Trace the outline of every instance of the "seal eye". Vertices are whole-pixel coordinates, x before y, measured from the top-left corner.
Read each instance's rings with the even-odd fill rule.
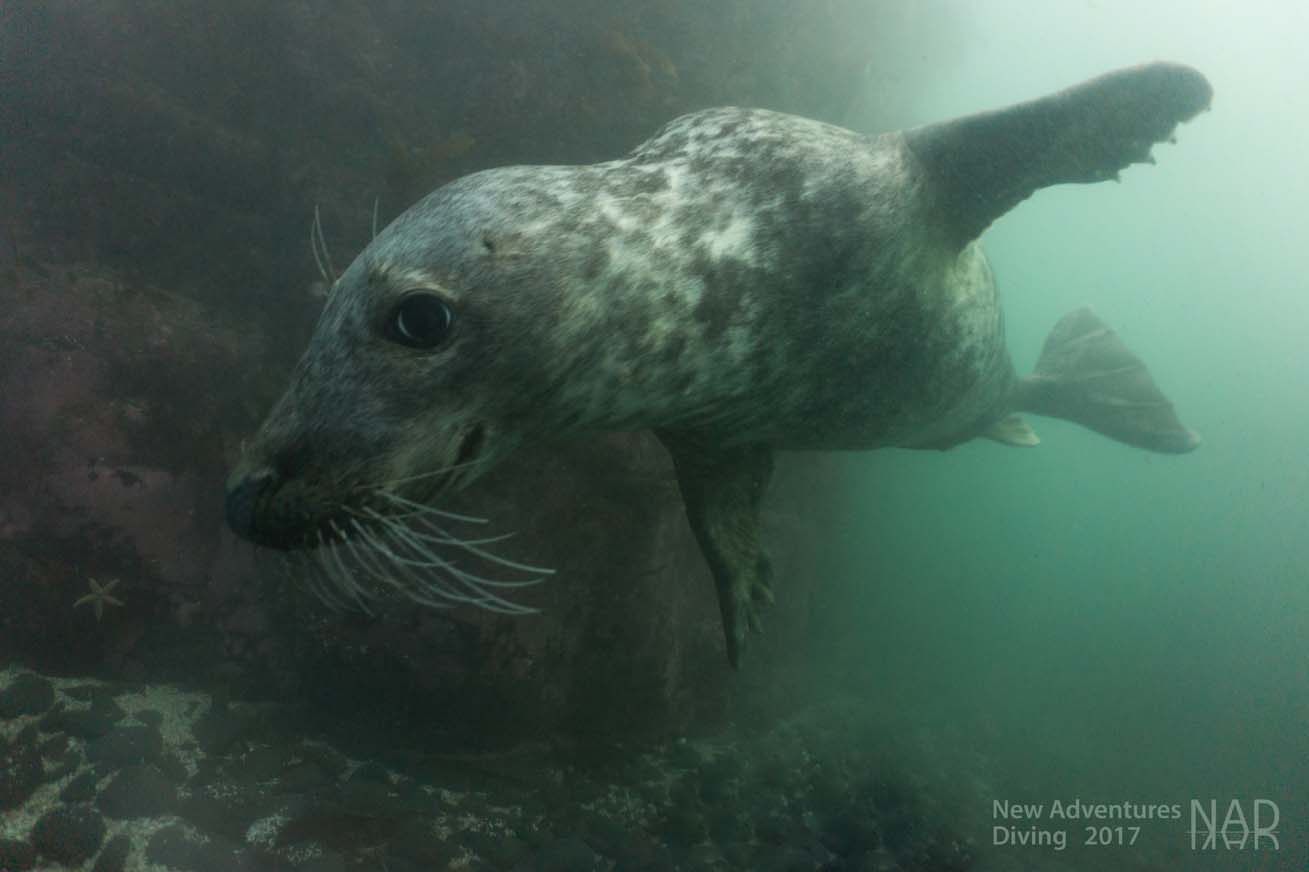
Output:
[[[388,337],[394,341],[410,347],[428,349],[438,346],[446,338],[453,323],[453,313],[444,300],[434,294],[418,292],[405,297],[394,309],[388,328]]]

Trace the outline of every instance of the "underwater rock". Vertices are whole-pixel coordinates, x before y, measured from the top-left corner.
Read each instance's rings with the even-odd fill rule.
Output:
[[[281,774],[276,781],[275,792],[282,794],[293,794],[306,793],[329,785],[334,782],[323,770],[319,765],[311,761],[307,761],[291,767]]]
[[[242,839],[251,825],[282,806],[281,797],[270,797],[262,787],[240,785],[223,781],[193,782],[188,785],[189,794],[178,803],[177,814],[203,832],[217,833],[231,839]]]
[[[52,733],[62,732],[77,738],[86,739],[94,739],[104,736],[112,730],[116,722],[123,716],[120,711],[116,718],[111,710],[101,709],[66,709],[58,705],[39,721],[41,732]]]
[[[240,778],[247,783],[253,784],[273,780],[286,769],[291,757],[288,749],[276,746],[253,748],[240,758],[238,767],[233,767]]]
[[[21,735],[10,741],[0,735],[0,810],[15,808],[23,804],[45,779],[40,751],[34,739],[28,740]]]
[[[163,746],[163,739],[158,729],[141,725],[118,726],[99,738],[88,741],[85,754],[90,762],[116,768],[151,762],[160,756]]]
[[[184,784],[188,779],[188,769],[176,751],[166,747],[165,751],[153,762],[162,774],[175,784]]]
[[[145,616],[170,597],[202,596],[207,579],[221,570],[218,530],[203,508],[206,489],[221,483],[221,407],[232,399],[232,392],[215,389],[215,373],[226,370],[251,341],[228,330],[203,306],[176,293],[137,285],[97,267],[61,266],[44,276],[23,269],[13,282],[0,283],[0,302],[7,309],[0,336],[6,349],[2,382],[7,399],[0,414],[0,541],[17,542],[30,557],[19,564],[0,564],[15,579],[0,591],[0,641],[24,652],[32,661],[80,671],[141,672],[144,653],[158,670],[180,674],[187,664],[175,651],[189,640],[173,635],[168,656],[155,648],[174,625],[170,617],[147,623]],[[87,594],[91,577],[123,603],[96,615],[73,605]],[[0,560],[16,560],[7,549]]]
[[[41,743],[41,754],[48,759],[55,759],[60,758],[70,750],[70,743],[69,738],[66,734],[60,733],[56,733]]]
[[[348,868],[345,859],[338,853],[327,853],[312,857],[295,867],[296,872],[347,872]]]
[[[494,836],[483,833],[472,832],[467,834],[466,844],[478,857],[495,869],[517,869],[526,862],[530,862],[531,846],[516,836]]]
[[[36,860],[36,853],[35,848],[26,842],[8,839],[0,839],[0,868],[19,872],[33,868]]]
[[[244,869],[254,870],[253,864],[241,861],[242,856],[237,846],[217,836],[201,842],[191,838],[180,825],[173,824],[159,830],[151,837],[146,850],[146,857],[150,862],[183,870],[230,870],[234,872]]]
[[[147,726],[157,729],[161,728],[164,720],[163,714],[158,711],[148,709],[144,709],[133,712],[135,719]]]
[[[132,846],[130,838],[124,834],[120,834],[109,841],[101,850],[91,871],[92,872],[124,872]]]
[[[537,852],[535,860],[535,872],[594,872],[600,868],[604,861],[586,842],[576,836],[567,836],[550,841]]]
[[[350,761],[340,751],[327,745],[308,743],[303,743],[296,746],[295,752],[305,760],[314,762],[325,772],[334,778],[344,775],[350,767]]]
[[[101,791],[97,799],[97,806],[105,816],[114,819],[123,819],[151,817],[172,813],[177,805],[177,788],[167,777],[154,766],[136,765],[121,769]]]
[[[613,872],[673,872],[675,865],[668,847],[649,836],[635,838],[633,843],[615,853],[616,861]]]
[[[353,780],[341,785],[338,797],[340,806],[345,813],[381,815],[400,815],[410,810],[410,803],[390,783],[371,780]]]
[[[198,719],[194,727],[194,735],[197,742],[208,755],[221,756],[260,727],[260,720],[258,714],[250,711],[235,709],[215,703],[205,714]]]
[[[679,869],[916,869],[951,872],[968,868],[967,848],[920,799],[919,789],[889,776],[874,764],[879,743],[819,708],[800,721],[726,729],[722,735],[653,744],[625,743],[610,754],[593,752],[594,766],[547,749],[479,754],[406,755],[393,748],[351,760],[309,726],[283,733],[294,717],[269,706],[245,738],[249,752],[208,757],[186,738],[209,713],[193,695],[162,687],[153,692],[175,694],[177,704],[161,703],[162,711],[189,712],[162,735],[167,745],[156,759],[173,762],[167,772],[153,764],[123,766],[99,792],[95,771],[83,771],[66,785],[63,800],[92,831],[101,816],[85,817],[97,808],[108,820],[137,820],[175,814],[182,820],[154,833],[131,825],[121,829],[151,861],[182,870],[377,869],[383,860],[391,871],[441,869],[466,856],[468,869],[534,871],[543,869],[669,872]],[[301,758],[313,760],[314,776],[299,793],[285,794],[263,775]],[[48,741],[30,724],[4,748],[27,748],[33,785],[42,784],[37,753]],[[701,797],[705,779],[739,785],[737,798],[706,804]],[[793,763],[765,786],[756,769],[776,763],[769,755],[780,755]],[[900,830],[894,853],[879,841],[883,825]],[[842,789],[824,788],[824,815],[811,808],[819,787],[831,780]],[[423,741],[424,726],[413,723],[400,745]],[[100,856],[107,871],[122,867],[113,851],[107,846]],[[177,758],[185,753],[198,771],[178,790],[187,773]],[[62,752],[80,758],[75,742],[63,742]],[[52,832],[70,822],[53,818],[44,825]],[[22,844],[0,846],[22,858]],[[0,759],[0,777],[16,770]],[[246,704],[235,703],[218,711],[241,711]]]
[[[442,869],[461,855],[462,849],[458,844],[444,839],[437,835],[430,822],[421,818],[410,818],[401,823],[391,836],[388,842],[387,852],[389,856],[414,862],[420,868]]]
[[[65,803],[88,802],[96,798],[97,785],[99,780],[93,771],[88,770],[75,777],[66,784],[59,794],[60,800]]]
[[[76,805],[53,810],[42,816],[33,827],[31,839],[38,852],[42,857],[67,865],[76,865],[90,858],[98,850],[105,835],[106,827],[100,815],[86,805]]]
[[[20,675],[4,689],[0,691],[0,718],[13,718],[25,715],[44,714],[54,703],[55,696],[53,686],[48,680],[30,673],[25,673]]]

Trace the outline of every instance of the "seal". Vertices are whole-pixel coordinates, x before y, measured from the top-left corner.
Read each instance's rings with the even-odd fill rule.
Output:
[[[671,454],[691,526],[715,579],[730,662],[773,595],[757,517],[776,449],[946,448],[980,436],[1022,446],[1038,442],[1019,412],[1066,418],[1141,449],[1178,454],[1198,445],[1137,356],[1088,308],[1067,315],[1051,332],[1033,374],[1019,379],[1006,352],[997,288],[977,239],[992,222],[1041,187],[1113,179],[1211,103],[1211,87],[1199,72],[1178,64],[1155,63],[1114,72],[1029,103],[872,138],[812,120],[761,110],[721,107],[677,118],[623,159],[586,166],[514,166],[478,172],[437,189],[385,227],[334,283],[307,351],[228,482],[226,511],[231,529],[253,542],[282,549],[317,549],[341,599],[367,603],[371,588],[391,588],[431,606],[465,602],[514,612],[502,582],[457,567],[452,549],[493,557],[485,545],[451,532],[458,519],[434,508],[439,495],[469,483],[523,440],[591,431],[653,429]]]

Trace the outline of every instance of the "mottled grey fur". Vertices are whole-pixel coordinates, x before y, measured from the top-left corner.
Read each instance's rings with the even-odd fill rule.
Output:
[[[1148,156],[1149,146],[1209,102],[1204,78],[1183,67],[1152,64],[999,113],[872,138],[819,122],[762,110],[722,107],[678,118],[623,160],[587,166],[498,168],[470,175],[431,193],[378,235],[335,285],[305,358],[232,481],[233,489],[255,478],[263,482],[240,515],[245,535],[275,545],[307,544],[323,524],[375,486],[432,495],[436,484],[462,484],[521,440],[577,432],[654,428],[673,452],[694,529],[715,571],[733,662],[746,627],[769,596],[755,513],[775,448],[946,447],[982,434],[1017,409],[1021,395],[1004,343],[1001,311],[989,267],[974,239],[991,220],[1039,187],[1061,181],[1095,181]],[[387,340],[383,329],[397,299],[416,288],[440,294],[456,314],[451,340],[436,351],[415,350]],[[1184,450],[1195,445],[1168,408],[1120,439],[1158,450]],[[478,463],[412,489],[398,482],[471,457]],[[1064,415],[1094,425],[1104,409]],[[1108,332],[1093,319],[1073,340]],[[1155,407],[1167,401],[1146,392],[1133,400]]]

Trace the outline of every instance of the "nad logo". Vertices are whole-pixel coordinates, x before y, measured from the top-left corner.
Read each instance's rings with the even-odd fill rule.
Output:
[[[1258,798],[1244,806],[1239,799],[1232,798],[1220,816],[1220,802],[1211,798],[1207,803],[1195,799],[1191,800],[1191,820],[1190,833],[1192,850],[1216,851],[1220,848],[1227,850],[1280,850],[1277,830],[1280,819],[1280,809],[1273,800]]]

